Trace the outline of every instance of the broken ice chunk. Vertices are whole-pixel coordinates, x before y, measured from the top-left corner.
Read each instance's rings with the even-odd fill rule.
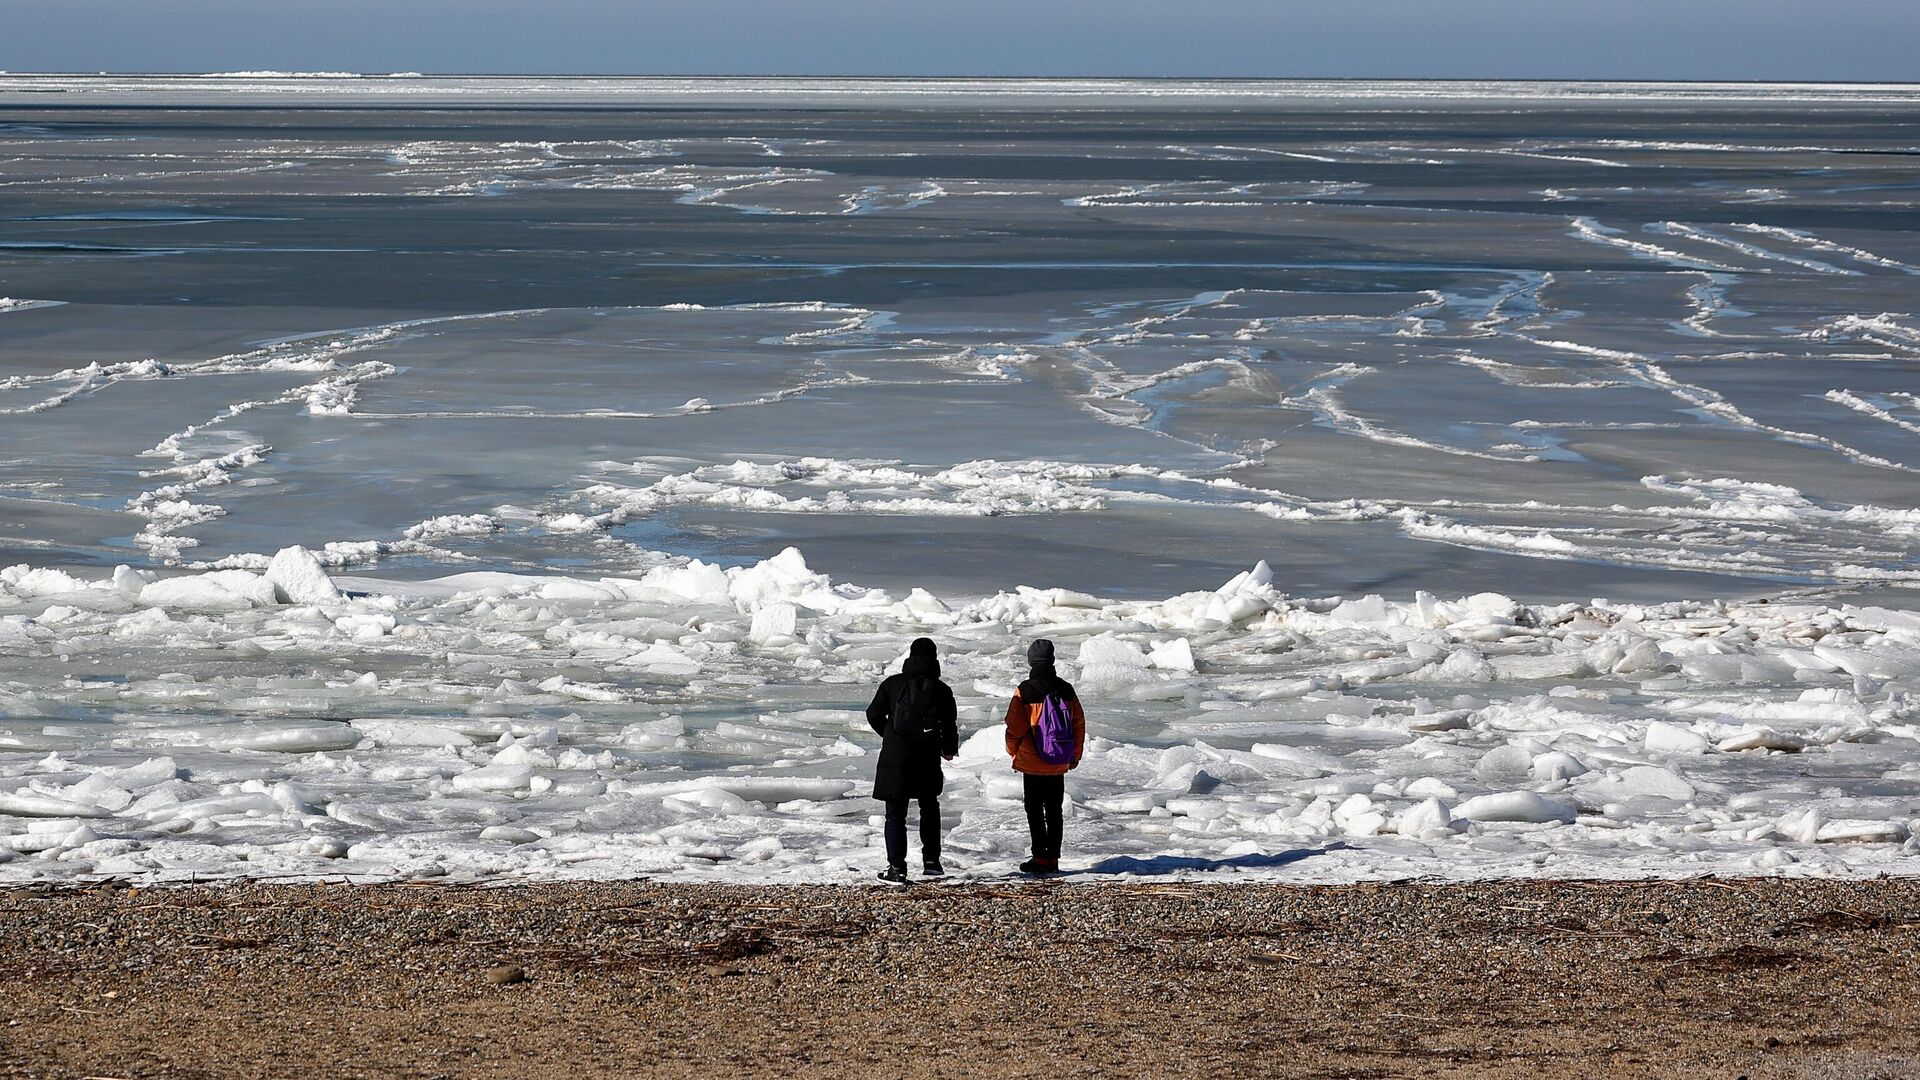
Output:
[[[1467,800],[1454,808],[1454,815],[1462,819],[1485,822],[1570,823],[1577,818],[1577,807],[1572,801],[1547,797],[1529,791],[1509,791],[1478,796]]]

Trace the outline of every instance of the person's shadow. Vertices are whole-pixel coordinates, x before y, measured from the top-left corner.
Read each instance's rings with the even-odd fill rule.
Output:
[[[1342,841],[1335,841],[1316,848],[1304,848],[1269,854],[1265,853],[1218,858],[1168,855],[1140,857],[1134,856],[1112,856],[1074,873],[1089,875],[1123,875],[1151,876],[1187,872],[1203,872],[1245,869],[1270,869],[1290,865],[1318,855],[1341,850],[1348,850],[1351,846]]]

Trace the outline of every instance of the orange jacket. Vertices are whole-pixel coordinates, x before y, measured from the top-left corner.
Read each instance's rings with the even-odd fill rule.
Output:
[[[1074,738],[1074,753],[1071,762],[1057,764],[1048,762],[1040,756],[1032,732],[1040,717],[1043,706],[1040,702],[1026,703],[1018,691],[1012,697],[1005,719],[1007,749],[1013,760],[1013,769],[1024,774],[1047,776],[1062,775],[1078,765],[1082,755],[1085,737],[1084,711],[1077,697],[1068,700],[1068,708],[1073,720]]]

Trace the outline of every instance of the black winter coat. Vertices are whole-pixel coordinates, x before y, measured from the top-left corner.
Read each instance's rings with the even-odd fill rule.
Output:
[[[951,689],[940,680],[938,660],[929,656],[912,656],[906,660],[902,672],[884,679],[866,713],[869,724],[883,739],[876,772],[874,798],[882,800],[933,798],[945,787],[940,758],[958,754],[957,708]],[[931,679],[934,691],[931,702],[939,738],[925,739],[893,733],[889,721],[895,697],[905,689],[910,679]]]

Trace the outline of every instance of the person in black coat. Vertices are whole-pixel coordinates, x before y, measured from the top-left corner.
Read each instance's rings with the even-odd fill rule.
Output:
[[[914,640],[901,672],[883,680],[865,714],[872,729],[883,738],[876,772],[874,797],[885,803],[885,837],[888,867],[880,876],[889,881],[905,881],[907,843],[906,818],[910,799],[919,802],[921,843],[925,874],[932,877],[944,874],[940,859],[941,827],[938,797],[945,786],[941,759],[951,760],[958,752],[957,706],[951,689],[941,680],[935,642],[924,637]]]

